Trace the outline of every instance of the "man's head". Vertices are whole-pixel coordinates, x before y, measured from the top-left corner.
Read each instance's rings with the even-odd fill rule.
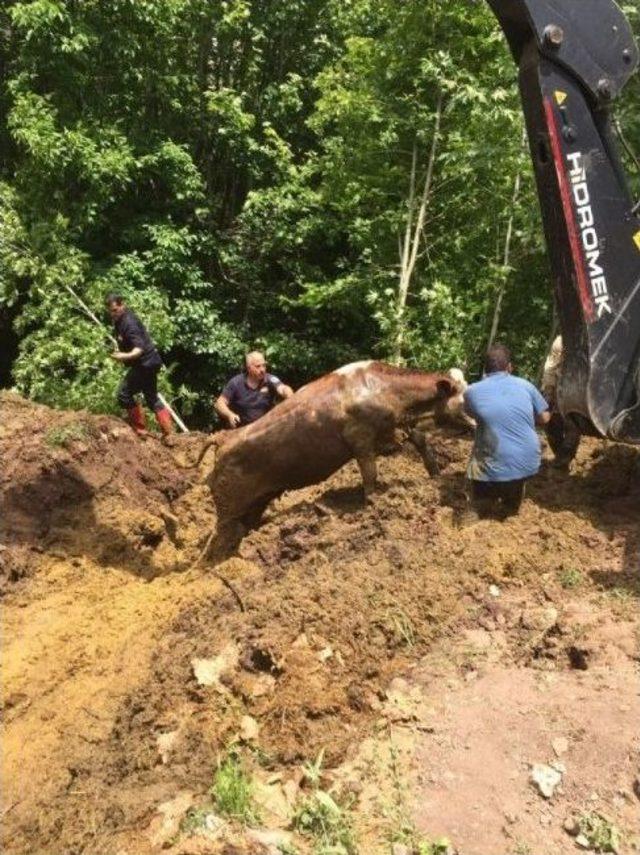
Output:
[[[247,376],[255,382],[262,382],[266,375],[266,371],[267,367],[264,355],[260,352],[254,351],[247,354],[245,358],[245,364]]]
[[[492,373],[501,372],[512,372],[511,354],[508,348],[501,344],[493,344],[487,351],[484,363],[484,371],[487,375]]]
[[[122,295],[111,293],[105,297],[105,303],[112,320],[117,320],[123,314],[126,309],[126,304]]]

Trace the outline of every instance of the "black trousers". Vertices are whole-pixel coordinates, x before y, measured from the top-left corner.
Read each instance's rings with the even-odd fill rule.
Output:
[[[148,408],[156,412],[164,407],[158,398],[157,386],[157,377],[159,370],[159,366],[147,367],[140,365],[134,365],[127,371],[118,388],[117,395],[117,402],[125,409],[130,409],[136,405],[135,394],[143,393]]]
[[[478,506],[478,510],[488,510],[497,509],[506,516],[518,514],[525,492],[526,478],[502,482],[494,482],[471,480],[471,496],[474,503]]]

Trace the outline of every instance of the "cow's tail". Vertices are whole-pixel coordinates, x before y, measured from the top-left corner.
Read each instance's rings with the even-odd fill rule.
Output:
[[[180,468],[187,469],[197,468],[201,464],[204,457],[210,448],[214,448],[214,458],[213,460],[214,466],[217,459],[218,452],[226,437],[221,431],[212,435],[204,442],[194,463],[184,465]]]

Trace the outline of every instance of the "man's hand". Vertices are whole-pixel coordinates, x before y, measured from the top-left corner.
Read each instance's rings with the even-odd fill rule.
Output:
[[[286,399],[293,396],[294,392],[292,388],[281,382],[275,389],[277,395],[282,399]]]
[[[230,409],[229,402],[224,395],[220,395],[214,404],[214,408],[218,415],[228,424],[229,428],[233,429],[239,426],[242,418],[236,413]]]
[[[129,362],[133,361],[137,359],[141,356],[143,352],[140,347],[135,347],[129,352],[114,351],[110,354],[111,358],[119,362]]]

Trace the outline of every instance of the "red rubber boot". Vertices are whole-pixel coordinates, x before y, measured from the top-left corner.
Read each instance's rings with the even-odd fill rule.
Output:
[[[165,444],[169,446],[173,444],[172,436],[173,432],[173,428],[171,416],[167,408],[163,408],[155,412],[156,419],[163,435],[162,440]]]
[[[142,407],[139,403],[136,403],[134,407],[128,409],[128,421],[135,433],[139,436],[147,436],[145,417]]]

